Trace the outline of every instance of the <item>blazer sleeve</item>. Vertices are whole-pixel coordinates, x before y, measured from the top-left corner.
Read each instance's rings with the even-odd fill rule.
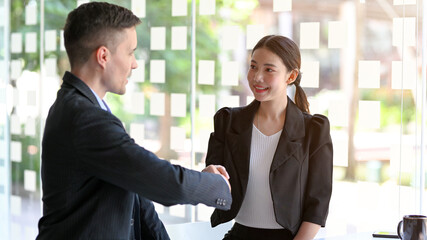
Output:
[[[195,171],[176,165],[172,165],[167,161],[159,159],[156,155],[135,143],[126,132],[120,120],[113,115],[98,108],[90,108],[77,111],[72,122],[72,142],[79,166],[82,170],[103,180],[151,200],[167,206],[177,204],[196,204],[200,203],[220,209],[229,209],[231,205],[231,195],[227,185],[220,175]]]
[[[229,122],[230,110],[229,108],[222,108],[215,114],[214,119],[214,132],[211,133],[209,141],[206,159],[206,165],[212,165],[210,164],[219,165],[224,165],[224,153],[225,135],[225,131],[226,127]]]
[[[333,148],[330,133],[330,128],[328,119],[324,116],[320,115],[314,115],[311,120],[309,129],[310,141],[309,164],[307,184],[304,204],[303,221],[313,222],[322,226],[325,226],[326,220],[328,214],[329,204],[332,192],[333,151]]]

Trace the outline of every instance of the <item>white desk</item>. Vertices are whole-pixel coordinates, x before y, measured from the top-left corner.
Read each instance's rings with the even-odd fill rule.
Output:
[[[231,221],[220,225],[214,228],[212,228],[209,222],[198,222],[178,224],[171,224],[165,226],[171,239],[172,240],[222,240],[225,234],[232,228],[233,222]],[[371,232],[357,233],[350,234],[337,236],[330,236],[322,229],[321,229],[315,239],[318,240],[393,240],[390,238],[373,238]]]

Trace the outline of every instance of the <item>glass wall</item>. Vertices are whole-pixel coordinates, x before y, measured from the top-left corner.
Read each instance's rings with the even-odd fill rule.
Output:
[[[246,105],[253,100],[246,78],[252,46],[265,34],[281,34],[291,38],[301,47],[303,77],[301,83],[309,98],[311,113],[323,114],[329,117],[334,147],[334,186],[326,232],[330,235],[377,230],[394,230],[402,214],[426,213],[427,199],[425,192],[425,146],[424,125],[426,76],[422,56],[427,44],[422,41],[422,29],[427,23],[422,21],[426,8],[420,0],[333,0],[325,1],[303,0],[116,0],[108,1],[131,9],[143,22],[137,27],[138,45],[136,56],[139,67],[133,71],[125,96],[107,95],[106,99],[114,114],[123,121],[130,135],[141,145],[172,163],[199,170],[204,167],[209,135],[213,130],[213,114],[223,106],[235,107]],[[31,239],[37,235],[37,222],[41,215],[40,144],[45,118],[59,88],[63,72],[70,69],[63,44],[62,29],[68,12],[86,1],[46,0],[0,0],[0,217],[0,233],[6,232],[5,239]],[[213,210],[203,205],[165,207],[156,203],[156,208],[165,224],[181,223],[195,221],[208,221]],[[291,97],[294,91],[291,87],[288,92]]]

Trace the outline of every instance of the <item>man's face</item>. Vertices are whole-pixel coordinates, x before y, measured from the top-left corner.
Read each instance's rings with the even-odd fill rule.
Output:
[[[106,91],[122,95],[126,92],[126,85],[133,69],[137,68],[137,63],[134,54],[134,52],[137,46],[137,36],[136,32],[135,27],[125,29],[121,32],[122,36],[119,36],[119,42],[113,54],[110,50],[111,55],[107,65],[105,77],[103,78],[102,83],[106,89]]]

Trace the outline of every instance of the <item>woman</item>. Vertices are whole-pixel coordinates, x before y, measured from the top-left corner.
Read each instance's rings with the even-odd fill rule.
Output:
[[[225,235],[224,240],[242,239],[246,240],[257,239],[313,239],[321,226],[325,225],[332,188],[332,144],[328,119],[321,115],[310,115],[306,95],[300,86],[301,76],[300,70],[301,60],[298,46],[290,39],[282,36],[270,35],[261,39],[253,49],[251,62],[247,78],[255,100],[247,106],[236,108],[222,108],[214,116],[214,131],[210,137],[206,164],[216,164],[225,166],[229,174],[233,201],[230,211],[215,210],[211,217],[211,222],[213,226],[235,219],[235,223],[231,230]],[[287,95],[287,85],[296,85],[295,104]]]

